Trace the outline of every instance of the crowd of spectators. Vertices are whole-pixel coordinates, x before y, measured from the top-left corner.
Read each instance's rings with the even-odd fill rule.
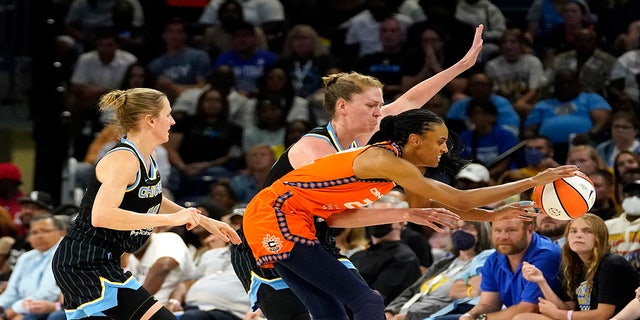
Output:
[[[385,104],[392,101],[414,85],[449,67],[467,52],[475,25],[484,24],[483,48],[476,65],[453,80],[424,106],[445,118],[452,139],[461,143],[459,155],[473,164],[443,180],[463,189],[518,180],[562,164],[577,164],[596,186],[596,200],[590,215],[568,224],[541,217],[537,222],[495,221],[492,232],[488,225],[468,221],[449,233],[441,234],[409,224],[337,230],[338,246],[353,260],[367,282],[385,297],[387,320],[448,317],[462,320],[479,319],[539,319],[581,318],[578,313],[609,320],[633,299],[640,269],[640,131],[640,1],[548,0],[522,1],[521,15],[506,1],[474,0],[355,0],[333,1],[249,0],[152,1],[138,0],[75,0],[58,2],[60,15],[55,54],[64,71],[65,104],[71,115],[73,155],[78,161],[75,187],[84,190],[91,167],[119,139],[108,123],[113,115],[97,113],[96,104],[102,94],[114,89],[152,87],[165,93],[171,102],[176,125],[172,127],[168,143],[155,149],[166,192],[180,203],[200,208],[204,214],[238,225],[244,205],[259,191],[271,165],[290,145],[315,126],[325,124],[330,118],[324,108],[323,75],[354,71],[380,78]],[[200,230],[159,230],[145,247],[124,260],[149,291],[161,292],[161,301],[184,319],[258,319],[230,266],[228,247]],[[0,279],[16,286],[10,275],[21,255],[35,249],[29,244],[44,231],[31,232],[33,217],[68,217],[74,206],[60,206],[45,190],[22,194],[20,169],[9,163],[0,163]],[[2,292],[0,309],[8,319],[35,312],[29,301],[10,300]],[[53,290],[38,313],[61,317],[59,297]],[[176,240],[166,232],[178,233],[186,244],[168,251],[163,239]],[[640,304],[631,303],[618,319],[640,315]],[[379,268],[382,256],[411,271]],[[527,192],[494,206],[532,199]],[[585,238],[591,254],[573,240]],[[417,233],[421,241],[408,241],[410,232]],[[617,272],[616,278],[605,278],[604,273]],[[541,249],[549,259],[532,253]],[[55,222],[55,231],[67,229]]]

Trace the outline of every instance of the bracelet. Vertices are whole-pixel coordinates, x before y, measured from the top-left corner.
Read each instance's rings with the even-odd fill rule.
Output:
[[[56,302],[55,305],[55,311],[59,311],[63,308],[62,307],[60,302]]]
[[[175,299],[169,299],[168,302],[170,304],[174,304],[180,306],[181,304],[181,302],[179,300]]]
[[[469,286],[467,290],[466,289],[466,293],[467,297],[471,297],[471,292],[473,288],[472,286]]]
[[[461,319],[463,317],[469,317],[473,319],[475,318],[470,314],[468,313],[463,314],[461,317],[460,315]]]
[[[573,310],[569,310],[567,313],[567,320],[572,320],[572,318]]]

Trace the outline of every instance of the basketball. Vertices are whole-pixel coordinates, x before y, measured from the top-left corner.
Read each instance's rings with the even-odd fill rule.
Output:
[[[578,172],[575,176],[559,179],[542,186],[535,186],[533,194],[533,199],[539,208],[550,217],[560,220],[570,220],[582,216],[587,213],[594,203],[596,195],[594,186],[590,179],[583,173]]]

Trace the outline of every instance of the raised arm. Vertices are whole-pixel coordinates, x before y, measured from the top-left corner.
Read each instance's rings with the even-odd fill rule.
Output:
[[[482,48],[482,34],[484,26],[482,24],[475,28],[475,36],[471,47],[464,57],[452,66],[417,84],[407,91],[392,103],[383,106],[381,119],[385,116],[399,113],[406,110],[420,108],[453,79],[474,65]]]

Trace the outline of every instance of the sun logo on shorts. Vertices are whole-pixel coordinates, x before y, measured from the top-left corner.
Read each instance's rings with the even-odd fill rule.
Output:
[[[264,248],[270,252],[275,253],[279,252],[282,248],[283,243],[281,239],[275,236],[269,235],[271,234],[266,234],[262,241],[262,244]]]

